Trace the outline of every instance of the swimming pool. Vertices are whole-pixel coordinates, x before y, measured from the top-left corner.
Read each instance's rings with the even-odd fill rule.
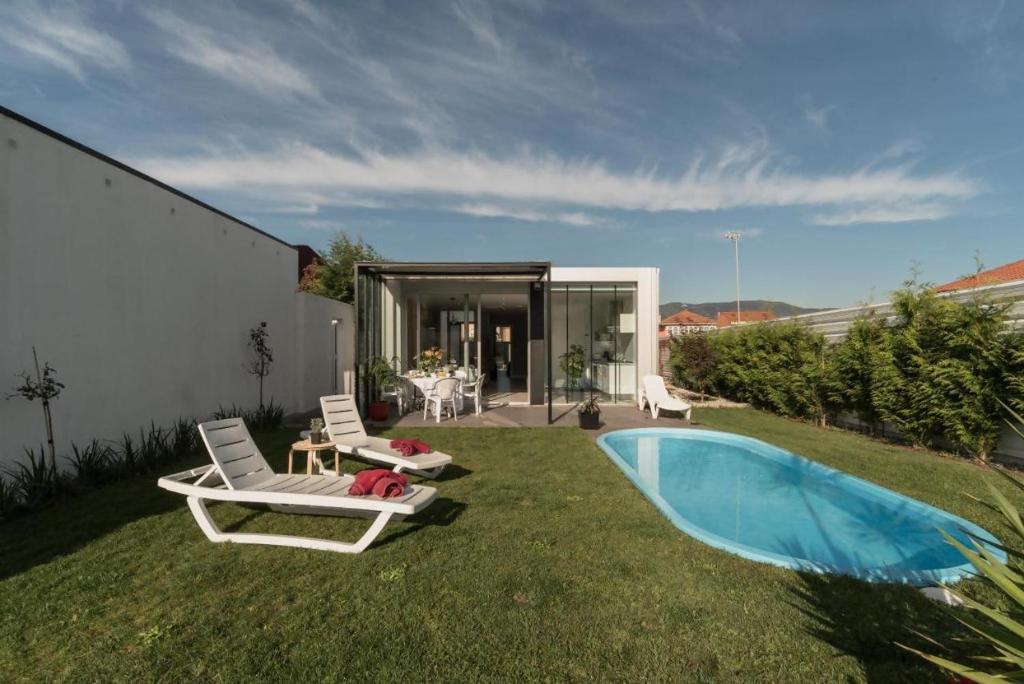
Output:
[[[941,528],[970,547],[970,535],[986,543],[998,543],[987,531],[961,518],[892,491],[809,460],[759,440],[722,432],[688,429],[635,429],[611,432],[599,438],[598,444],[629,478],[675,526],[702,542],[749,559],[794,569],[845,574],[866,580],[924,585],[954,582],[972,573],[972,565],[939,534]],[[1005,562],[1005,553],[991,546],[990,550]]]

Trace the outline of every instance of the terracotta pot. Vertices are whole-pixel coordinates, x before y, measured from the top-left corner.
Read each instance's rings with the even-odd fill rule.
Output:
[[[371,420],[379,422],[388,420],[390,410],[390,403],[378,401],[370,403],[368,413]]]

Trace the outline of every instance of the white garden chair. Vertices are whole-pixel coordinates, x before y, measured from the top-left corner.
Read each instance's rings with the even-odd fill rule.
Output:
[[[213,464],[159,478],[158,487],[186,496],[189,508],[200,528],[210,541],[273,545],[358,554],[374,542],[393,515],[405,516],[420,512],[436,498],[437,490],[431,487],[410,485],[400,497],[386,499],[374,496],[349,496],[348,491],[355,479],[352,475],[332,476],[321,475],[275,474],[260,452],[241,418],[232,418],[199,424],[198,428]],[[276,512],[319,515],[349,515],[363,517],[368,513],[377,513],[371,525],[358,541],[351,543],[316,538],[256,533],[225,533],[217,527],[206,506],[206,501],[225,501],[266,505]]]
[[[395,472],[406,472],[430,479],[436,478],[446,466],[452,462],[452,457],[442,452],[434,451],[409,457],[390,447],[390,439],[368,436],[359,415],[353,395],[332,395],[320,397],[320,402],[326,429],[338,452],[370,463],[385,465]]]
[[[464,400],[469,400],[473,401],[474,407],[474,413],[479,416],[482,412],[482,404],[483,400],[482,389],[485,380],[484,376],[480,375],[472,383],[463,382],[460,391]]]
[[[640,400],[642,411],[644,401],[649,406],[652,418],[657,419],[661,410],[675,411],[683,414],[686,420],[690,420],[692,408],[690,404],[669,394],[661,376],[657,375],[649,375],[642,378],[642,390],[643,394]]]
[[[435,410],[436,422],[440,422],[446,401],[451,406],[453,417],[457,422],[457,400],[462,381],[456,377],[439,379],[425,397],[423,418],[426,419],[428,411],[433,406]]]

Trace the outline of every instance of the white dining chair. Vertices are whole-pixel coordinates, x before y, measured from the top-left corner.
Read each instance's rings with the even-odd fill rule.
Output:
[[[450,377],[438,380],[427,394],[425,398],[423,419],[427,419],[427,411],[435,407],[436,422],[440,422],[446,401],[451,406],[454,419],[457,421],[457,399],[462,380],[456,377]]]
[[[482,389],[485,378],[482,375],[477,377],[475,381],[471,382],[463,382],[460,391],[464,400],[472,400],[474,404],[474,413],[479,416],[482,412]]]

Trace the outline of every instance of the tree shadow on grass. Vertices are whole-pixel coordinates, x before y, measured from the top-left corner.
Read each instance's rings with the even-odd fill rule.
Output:
[[[912,587],[888,584],[871,584],[849,577],[808,572],[799,572],[799,585],[793,587],[791,604],[808,619],[807,633],[833,647],[842,654],[856,658],[863,669],[865,681],[875,683],[898,682],[945,682],[949,680],[939,669],[898,646],[897,642],[925,651],[945,655],[937,645],[926,640],[919,633],[935,638],[942,644],[951,644],[954,638],[967,636],[952,617]]]

